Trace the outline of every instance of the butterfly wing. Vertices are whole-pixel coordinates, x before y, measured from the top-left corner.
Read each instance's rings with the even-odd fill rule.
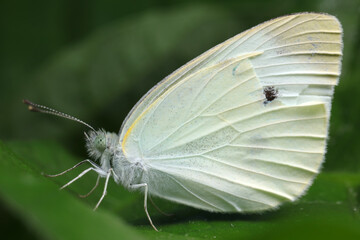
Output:
[[[276,207],[282,202],[294,200],[305,191],[318,171],[324,157],[333,88],[338,82],[342,47],[341,36],[341,27],[336,18],[321,14],[297,14],[271,20],[239,35],[212,49],[178,70],[158,85],[137,105],[123,125],[120,139],[125,156],[129,159],[141,159],[146,169],[142,181],[148,183],[150,193],[180,203],[212,211],[258,211]],[[267,102],[264,93],[266,85],[278,90],[274,100]]]

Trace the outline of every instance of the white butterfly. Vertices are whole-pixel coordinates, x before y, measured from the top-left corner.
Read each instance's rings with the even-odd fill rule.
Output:
[[[118,134],[93,129],[87,137],[87,147],[93,160],[99,161],[99,165],[90,160],[84,160],[72,168],[54,176],[60,175],[86,162],[90,163],[90,167],[64,186],[65,187],[92,170],[106,179],[104,193],[95,208],[97,208],[105,195],[108,182],[110,177],[128,189],[143,189],[145,194],[144,204],[147,217],[156,231],[147,210],[147,198],[149,194],[197,208],[215,212],[258,212],[275,208],[286,201],[295,201],[310,186],[324,159],[330,114],[332,96],[340,74],[342,50],[342,30],[339,22],[334,16],[312,13],[300,13],[270,20],[238,35],[214,47],[174,72],[154,87],[136,104],[123,123]],[[42,106],[25,101],[32,110],[63,116],[87,124],[73,117]]]

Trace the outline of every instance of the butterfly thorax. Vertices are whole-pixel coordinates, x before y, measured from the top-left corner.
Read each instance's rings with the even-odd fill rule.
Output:
[[[102,178],[107,176],[106,175],[109,171],[111,167],[115,174],[114,178],[115,182],[120,183],[125,187],[129,189],[132,184],[136,184],[140,182],[144,168],[143,164],[139,160],[126,158],[122,150],[121,145],[119,142],[119,137],[116,133],[107,132],[103,130],[96,131],[90,131],[86,136],[86,146],[90,157],[97,162],[99,162],[100,166],[104,173],[105,174],[100,174]]]

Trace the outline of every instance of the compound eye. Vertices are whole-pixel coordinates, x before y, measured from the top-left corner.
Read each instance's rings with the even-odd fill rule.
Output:
[[[101,136],[102,137],[97,137],[95,141],[96,148],[100,151],[104,151],[106,148],[106,143],[105,138]]]

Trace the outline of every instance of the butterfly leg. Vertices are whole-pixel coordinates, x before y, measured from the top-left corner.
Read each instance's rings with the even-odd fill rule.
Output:
[[[113,170],[114,169],[110,168],[106,175],[106,179],[104,187],[103,193],[100,199],[93,210],[95,211],[99,206],[103,199],[107,193],[107,191],[108,183],[112,172],[114,174]]]
[[[102,176],[98,175],[97,180],[95,185],[87,194],[83,195],[79,194],[79,197],[84,198],[88,197],[94,190],[98,187],[100,178]]]
[[[87,162],[91,164],[94,168],[100,169],[100,167],[90,160],[86,159],[87,160],[84,160],[78,163],[72,167],[58,174],[50,175],[46,174],[42,174],[45,176],[48,177],[55,177],[60,176],[78,167]]]
[[[151,225],[154,229],[154,230],[158,231],[156,227],[154,225],[151,219],[147,209],[147,201],[148,191],[148,187],[147,183],[144,183],[140,184],[135,184],[130,186],[135,189],[138,188],[144,187],[145,188],[144,195],[144,206],[145,212]]]
[[[103,171],[100,169],[98,169],[91,167],[87,169],[82,172],[76,177],[60,188],[61,189],[63,189],[71,184],[83,176],[87,173],[92,170],[98,173],[99,175],[103,174]]]
[[[150,201],[157,211],[166,216],[171,216],[174,214],[170,214],[163,211],[155,204],[151,197],[151,195],[149,195],[149,199]]]

